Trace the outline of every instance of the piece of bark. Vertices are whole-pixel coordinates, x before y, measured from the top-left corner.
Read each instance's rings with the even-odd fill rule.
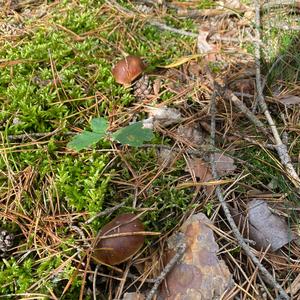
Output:
[[[212,223],[204,214],[200,213],[192,216],[182,225],[179,232],[175,233],[168,241],[168,248],[166,251],[165,260],[166,264],[174,255],[174,250],[179,241],[186,243],[186,251],[182,259],[170,272],[167,276],[165,282],[162,284],[158,299],[171,300],[177,299],[194,300],[205,300],[218,299],[227,289],[231,287],[233,283],[232,276],[224,262],[218,259],[216,254],[219,248],[214,238],[213,232],[208,225]]]

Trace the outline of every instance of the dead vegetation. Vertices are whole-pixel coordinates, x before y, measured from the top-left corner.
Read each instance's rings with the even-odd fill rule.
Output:
[[[286,1],[265,3],[240,1],[106,1],[85,1],[55,2],[8,1],[1,12],[0,41],[4,58],[0,60],[0,68],[5,71],[0,96],[4,104],[0,122],[1,131],[0,216],[0,255],[4,257],[0,269],[1,296],[22,299],[222,299],[300,299],[299,255],[299,104],[299,54],[295,50],[299,44],[299,3]],[[92,258],[98,231],[115,216],[132,211],[144,222],[146,243],[135,255],[119,265],[95,264]],[[136,149],[105,141],[79,155],[66,147],[69,136],[81,131],[92,117],[106,116],[110,132],[139,120],[155,133],[155,140]],[[6,90],[22,88],[17,72],[23,72],[27,88],[36,92],[47,89],[47,97],[51,97],[44,111],[57,106],[44,130],[36,124],[26,128],[26,99],[16,108]],[[148,66],[144,74],[127,89],[117,85],[110,72],[114,64],[128,55],[140,55]],[[57,55],[52,44],[45,50],[36,49],[37,56],[20,53],[10,56],[8,49],[21,47],[48,28],[64,36],[58,43],[70,48]],[[97,21],[89,27],[76,27],[76,23],[92,22],[88,17],[83,21],[73,12],[81,9]],[[76,66],[74,76],[63,71]],[[31,70],[17,69],[32,63]],[[12,249],[10,232],[15,235]],[[85,51],[90,51],[91,59],[84,56]],[[149,30],[148,37],[140,28]],[[48,72],[39,72],[46,65]],[[22,282],[20,274],[27,274]],[[72,58],[63,62],[66,56]]]

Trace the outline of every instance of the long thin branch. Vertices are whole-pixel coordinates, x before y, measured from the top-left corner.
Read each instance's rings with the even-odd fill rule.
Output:
[[[184,243],[180,243],[177,248],[176,251],[176,253],[169,262],[158,277],[157,276],[156,281],[146,298],[146,300],[152,300],[153,297],[157,291],[158,287],[175,265],[181,258],[185,252],[186,248],[186,244]]]
[[[265,100],[263,94],[263,88],[262,86],[260,61],[261,59],[260,55],[261,51],[260,47],[260,43],[255,42],[255,55],[256,77],[257,100],[261,110],[264,114],[267,120],[272,132],[275,142],[275,147],[282,164],[285,168],[288,176],[296,187],[300,190],[300,179],[292,164],[286,145],[283,144],[275,123],[269,111]],[[255,15],[256,25],[255,29],[256,35],[256,41],[261,41],[260,30],[260,8],[258,0],[255,0]]]
[[[274,288],[278,289],[282,299],[290,299],[288,295],[280,285],[268,271],[261,263],[257,257],[252,253],[251,249],[247,243],[246,243],[238,229],[231,214],[230,210],[222,194],[220,186],[216,186],[215,191],[217,197],[220,203],[228,221],[233,233],[237,240],[239,244],[243,249],[247,255],[253,262],[261,272],[273,286]],[[211,98],[211,146],[215,148],[216,121],[215,123],[216,107],[215,100],[216,96],[216,92],[214,92]],[[210,160],[213,178],[217,181],[219,179],[216,168],[215,156],[214,153],[211,153],[211,158]]]
[[[162,30],[168,31],[171,32],[184,36],[192,37],[193,38],[197,38],[199,34],[180,29],[178,29],[165,24],[160,21],[156,19],[150,18],[145,18],[145,22]],[[114,0],[106,0],[106,3],[124,14],[127,15],[132,18],[140,17],[143,18],[143,16],[128,9],[122,6]],[[231,42],[235,42],[240,43],[241,39],[229,37],[222,37],[212,36],[209,40],[216,41]],[[244,38],[242,42],[253,42],[253,40],[252,39],[248,39]]]

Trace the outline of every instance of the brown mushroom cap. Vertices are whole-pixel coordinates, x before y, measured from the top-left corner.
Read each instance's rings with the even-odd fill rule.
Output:
[[[117,83],[119,83],[125,85],[130,85],[133,80],[134,80],[142,73],[145,68],[145,65],[139,56],[134,56],[130,55],[125,58],[119,61],[112,70],[112,73]]]
[[[97,263],[101,262],[110,265],[116,265],[121,263],[127,260],[135,254],[143,246],[144,240],[144,235],[136,235],[133,233],[144,231],[144,227],[141,221],[137,219],[136,215],[130,213],[126,213],[118,216],[111,221],[102,228],[98,236],[98,240],[94,249],[93,254],[93,258]],[[105,236],[109,236],[111,235],[115,235],[117,236],[105,238]],[[128,233],[128,235],[118,236],[116,235],[120,234],[125,234]]]

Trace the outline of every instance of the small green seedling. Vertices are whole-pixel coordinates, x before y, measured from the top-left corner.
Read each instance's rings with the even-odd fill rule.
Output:
[[[124,145],[126,144],[134,147],[138,147],[142,145],[145,141],[151,140],[154,136],[152,130],[147,128],[143,128],[142,122],[137,122],[120,129],[113,133],[108,132],[108,121],[104,118],[94,118],[91,122],[91,127],[92,131],[85,130],[81,133],[73,137],[71,141],[67,145],[68,147],[77,151],[87,148],[97,143],[102,139],[106,139],[118,142]]]

